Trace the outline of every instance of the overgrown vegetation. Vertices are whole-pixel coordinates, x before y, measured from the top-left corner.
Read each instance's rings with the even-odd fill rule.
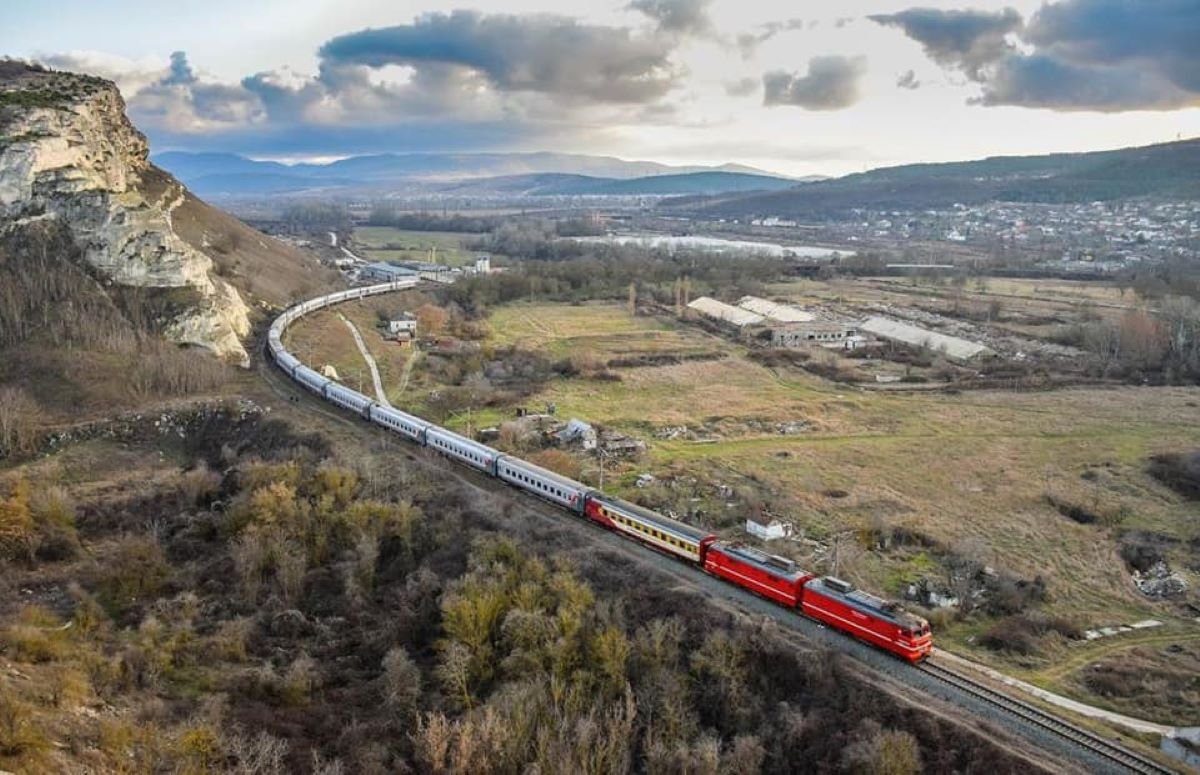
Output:
[[[59,405],[75,415],[80,407],[68,388],[80,384],[80,392],[110,391],[119,404],[204,392],[220,386],[231,377],[227,365],[198,351],[185,351],[162,340],[164,329],[185,309],[197,302],[191,290],[106,287],[85,263],[65,227],[52,221],[9,231],[0,242],[0,356],[13,367],[0,374],[0,457],[27,449],[39,422],[40,407]]]
[[[357,471],[320,457],[321,444],[285,429],[219,428],[217,419],[173,475],[159,462],[148,472],[124,471],[102,489],[78,481],[89,496],[76,505],[69,492],[46,487],[52,470],[39,467],[9,475],[3,493],[4,525],[21,524],[33,539],[16,541],[12,569],[0,582],[7,591],[39,578],[34,596],[4,595],[0,604],[0,652],[15,668],[0,677],[0,767],[17,771],[66,769],[279,772],[729,772],[788,771],[801,759],[830,771],[903,773],[980,766],[1013,772],[1023,765],[938,717],[916,714],[841,669],[839,662],[743,626],[686,596],[652,584],[629,587],[626,563],[571,563],[555,547],[572,543],[538,528],[538,554],[520,547],[523,521],[507,518],[504,538],[451,487],[398,468],[392,455],[385,476],[369,467]],[[76,537],[82,551],[45,555],[53,527]],[[221,435],[247,441],[235,447],[214,447]]]

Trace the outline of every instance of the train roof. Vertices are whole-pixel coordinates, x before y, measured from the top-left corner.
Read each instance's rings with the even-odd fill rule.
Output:
[[[428,422],[428,433],[450,438],[456,441],[470,445],[479,449],[486,450],[494,457],[502,455],[498,450],[445,428]]]
[[[851,607],[868,614],[904,627],[913,627],[924,623],[921,618],[907,611],[896,602],[886,600],[855,587],[848,582],[832,577],[819,577],[806,583],[805,588],[839,601]]]
[[[589,489],[586,485],[550,470],[514,456],[504,455],[501,460],[502,463],[507,463],[530,471],[543,478],[556,482],[562,486],[584,492]]]
[[[776,555],[772,555],[753,547],[733,543],[719,542],[712,547],[717,549],[778,578],[786,579],[793,582],[805,577],[810,577],[812,574],[800,568],[793,560]]]
[[[709,531],[694,527],[623,499],[597,493],[592,498],[609,506],[631,514],[639,519],[660,527],[690,541],[697,543],[710,535]]]
[[[428,427],[433,424],[419,417],[400,410],[393,407],[377,404],[375,411],[379,413],[393,416],[423,427]]]

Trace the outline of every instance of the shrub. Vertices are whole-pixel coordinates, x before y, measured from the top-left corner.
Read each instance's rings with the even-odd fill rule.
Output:
[[[13,658],[24,662],[37,663],[56,661],[65,657],[69,651],[68,636],[61,620],[50,611],[39,606],[28,606],[21,609],[16,623],[4,629],[0,635],[0,641]]]
[[[0,695],[0,757],[23,757],[48,749],[50,743],[35,722],[33,711],[28,705],[5,693]]]
[[[1148,472],[1162,483],[1186,497],[1193,499],[1200,499],[1200,449],[1185,453],[1162,454],[1153,456],[1148,467]]]
[[[1096,514],[1079,505],[1064,500],[1050,493],[1046,493],[1044,497],[1047,503],[1053,507],[1061,514],[1078,523],[1087,525],[1096,523],[1099,519]]]
[[[31,508],[29,483],[23,477],[11,483],[7,488],[7,492],[0,499],[0,558],[32,557],[35,541],[34,522]]]
[[[100,586],[100,599],[110,612],[118,614],[137,604],[158,596],[164,591],[171,577],[171,569],[158,542],[151,537],[138,536],[122,539],[108,565],[109,573]]]
[[[1004,651],[1024,655],[1038,654],[1040,638],[1050,634],[1057,634],[1076,641],[1082,637],[1082,631],[1076,624],[1062,617],[1047,617],[1035,613],[1010,616],[993,625],[979,640],[980,645],[995,651]]]

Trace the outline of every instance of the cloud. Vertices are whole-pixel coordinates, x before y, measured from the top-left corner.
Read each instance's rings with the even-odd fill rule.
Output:
[[[736,44],[745,60],[751,58],[757,51],[758,47],[782,32],[805,29],[805,23],[803,19],[793,18],[785,20],[769,22],[759,26],[757,32],[739,34],[736,39]]]
[[[324,44],[318,53],[326,63],[380,68],[390,65],[406,65],[421,68],[430,65],[451,65],[468,69],[485,77],[490,87],[503,92],[536,92],[574,100],[582,99],[619,103],[644,103],[659,99],[678,84],[683,74],[669,59],[675,45],[667,36],[635,36],[629,29],[584,24],[567,17],[548,15],[486,15],[473,11],[455,11],[449,14],[436,13],[420,16],[412,24],[365,30],[336,37]]]
[[[1067,111],[1119,112],[1133,110],[1168,110],[1200,105],[1200,93],[1184,90],[1156,71],[1135,66],[1080,66],[1052,55],[1036,54],[1009,57],[1002,61],[985,84],[982,96],[973,101],[988,106],[1009,105]]]
[[[1011,8],[997,15],[974,11],[938,11],[916,8],[890,15],[870,17],[877,22],[897,26],[924,46],[927,54],[942,66],[960,71],[981,85],[981,94],[970,101],[984,105],[1007,105],[1056,110],[1112,112],[1135,110],[1171,110],[1200,105],[1200,4],[1193,0],[1061,0],[1045,4],[1025,24]],[[1021,48],[1014,44],[1008,36],[1019,38]]]
[[[809,62],[808,73],[802,75],[781,71],[772,71],[763,76],[764,104],[768,106],[781,105],[792,105],[811,110],[836,110],[846,108],[857,102],[860,96],[859,81],[866,71],[866,59],[862,57],[846,57],[833,55],[813,57]]]
[[[217,81],[193,66],[185,52],[174,52],[168,61],[135,61],[86,51],[38,57],[53,67],[96,73],[115,80],[123,91],[132,119],[151,136],[154,145],[304,154],[473,147],[477,149],[512,148],[514,143],[556,145],[604,137],[616,127],[644,123],[677,123],[681,118],[669,98],[686,73],[672,58],[686,35],[703,29],[704,2],[662,2],[647,7],[660,16],[657,26],[640,30],[589,24],[557,15],[488,15],[470,11],[422,15],[409,24],[359,31],[332,38],[319,48],[317,72],[304,74],[285,69],[255,72],[234,83]]]
[[[910,69],[898,77],[896,85],[900,88],[910,90],[915,90],[921,87],[921,83],[917,78],[914,71]]]
[[[1019,31],[1023,24],[1021,15],[1011,7],[995,12],[972,10],[958,10],[944,11],[927,8],[913,8],[893,14],[875,15],[867,17],[881,25],[899,27],[909,37],[920,43],[929,57],[942,66],[961,70],[973,80],[981,80],[984,68],[997,62],[1015,49],[1008,36]]]
[[[713,26],[706,10],[711,0],[633,0],[625,8],[641,12],[657,23],[658,30],[664,33],[684,36],[707,37],[713,35]]]
[[[129,100],[130,109],[141,121],[175,131],[211,131],[225,128],[259,123],[266,119],[266,113],[255,96],[239,86],[201,81],[192,69],[184,52],[173,52],[168,67],[158,80],[136,91]]]
[[[759,80],[751,77],[747,77],[736,81],[728,82],[724,85],[726,94],[733,97],[745,97],[754,94],[759,89]]]
[[[148,58],[135,60],[104,52],[88,50],[78,50],[65,52],[37,54],[34,59],[42,64],[55,69],[76,72],[85,72],[114,81],[124,93],[131,94],[163,78],[166,71],[161,59]]]

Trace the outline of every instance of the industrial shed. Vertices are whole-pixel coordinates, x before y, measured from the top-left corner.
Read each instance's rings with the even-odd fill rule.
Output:
[[[876,316],[868,319],[858,327],[882,339],[895,341],[944,353],[949,358],[959,361],[966,361],[992,351],[982,344],[935,332],[893,319]]]
[[[709,297],[700,297],[689,303],[687,307],[706,317],[740,328],[751,325],[759,325],[765,322],[765,317],[753,312],[715,300]]]
[[[787,323],[811,322],[815,320],[815,316],[795,306],[777,303],[760,297],[750,296],[745,296],[738,301],[737,306],[741,308],[762,316],[774,322]]]

